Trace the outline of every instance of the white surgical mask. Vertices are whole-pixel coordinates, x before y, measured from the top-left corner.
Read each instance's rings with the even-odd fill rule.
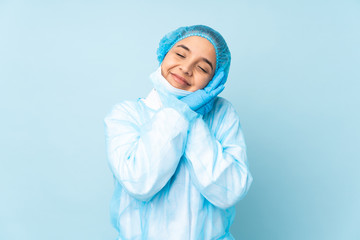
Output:
[[[159,91],[165,91],[170,94],[175,96],[175,97],[179,99],[192,93],[192,92],[181,89],[176,88],[171,85],[163,76],[161,73],[161,66],[159,66],[159,67],[155,72],[150,75],[150,77],[154,85],[154,88]]]

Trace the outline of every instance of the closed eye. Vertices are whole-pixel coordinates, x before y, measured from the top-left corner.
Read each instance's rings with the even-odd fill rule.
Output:
[[[205,73],[207,73],[207,71],[200,66],[198,67]]]
[[[177,55],[183,58],[185,57],[185,56],[178,53],[176,53]]]

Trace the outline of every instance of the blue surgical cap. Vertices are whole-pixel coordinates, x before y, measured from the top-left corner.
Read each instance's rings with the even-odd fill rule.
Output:
[[[231,59],[231,55],[227,45],[224,39],[220,33],[209,27],[204,25],[194,25],[192,26],[181,27],[165,35],[160,41],[159,46],[157,50],[157,58],[160,64],[161,64],[165,56],[172,47],[179,41],[185,38],[192,36],[199,36],[204,38],[211,42],[215,49],[216,53],[216,66],[215,75],[219,69],[224,69],[224,77],[223,84],[226,80],[228,75]]]

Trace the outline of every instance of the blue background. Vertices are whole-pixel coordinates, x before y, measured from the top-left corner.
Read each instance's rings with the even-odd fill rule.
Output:
[[[115,239],[116,233],[110,223],[108,210],[113,187],[112,177],[107,165],[104,135],[103,118],[117,102],[146,96],[152,87],[148,76],[157,68],[156,51],[160,37],[181,25],[206,24],[220,31],[227,41],[232,54],[232,63],[227,86],[221,95],[232,102],[240,114],[248,148],[248,155],[254,182],[248,194],[237,206],[237,215],[231,230],[236,239],[261,239],[291,240],[304,239],[351,240],[360,239],[360,126],[360,82],[360,2],[355,0],[321,1],[217,1],[213,0],[172,2],[168,1],[8,1],[0,0],[0,193],[0,239]]]

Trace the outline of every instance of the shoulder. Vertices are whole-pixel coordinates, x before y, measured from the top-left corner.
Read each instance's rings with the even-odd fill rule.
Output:
[[[216,106],[220,108],[233,108],[233,106],[230,101],[229,101],[226,99],[222,97],[216,97],[214,104],[214,106]]]
[[[230,119],[228,118],[239,120],[239,116],[235,108],[231,102],[226,99],[221,97],[217,97],[215,100],[214,105],[212,111],[213,117],[219,118],[223,118]]]
[[[205,116],[204,120],[208,125],[210,129],[214,135],[221,143],[227,139],[231,136],[234,137],[242,134],[242,128],[240,122],[240,118],[234,106],[226,99],[218,96],[215,100],[213,108],[211,112],[209,112],[207,116]]]
[[[204,115],[204,121],[206,121],[210,128],[211,128],[215,131],[225,132],[229,128],[234,128],[236,129],[241,128],[240,119],[239,115],[236,110],[232,103],[226,99],[221,97],[217,97],[215,100],[213,108],[205,117]]]
[[[110,111],[105,117],[104,120],[105,122],[110,120],[113,119],[129,119],[133,118],[137,116],[139,111],[139,105],[138,101],[132,101],[126,100],[115,104]]]

